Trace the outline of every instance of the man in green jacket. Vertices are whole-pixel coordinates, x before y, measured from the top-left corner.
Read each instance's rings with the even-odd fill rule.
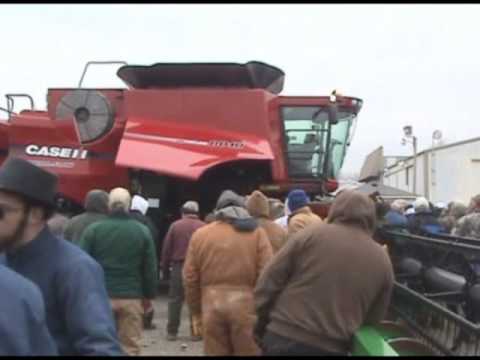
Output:
[[[130,355],[140,355],[140,345],[143,328],[143,314],[142,299],[154,299],[157,286],[158,271],[154,243],[149,230],[146,226],[131,218],[128,213],[131,201],[131,197],[128,191],[122,188],[114,188],[109,195],[109,204],[110,214],[108,218],[89,225],[79,241],[79,246],[92,256],[103,268],[105,275],[106,287],[109,295],[116,320],[119,339],[125,352]]]

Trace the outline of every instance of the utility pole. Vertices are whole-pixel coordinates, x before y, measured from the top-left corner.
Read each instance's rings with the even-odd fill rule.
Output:
[[[412,136],[412,140],[414,156],[413,163],[413,193],[416,194],[416,187],[417,181],[416,183],[417,163],[417,138],[414,136]]]
[[[403,127],[404,135],[405,135],[403,139],[402,140],[402,145],[405,145],[407,142],[411,142],[413,146],[413,191],[412,191],[416,196],[416,175],[417,165],[416,167],[417,161],[417,140],[416,136],[413,135],[413,130],[412,126],[408,125]]]

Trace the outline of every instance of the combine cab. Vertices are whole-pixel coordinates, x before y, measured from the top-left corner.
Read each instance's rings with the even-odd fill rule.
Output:
[[[93,188],[110,189],[117,186],[125,187],[148,198],[151,205],[151,214],[157,221],[168,222],[175,216],[181,203],[188,199],[199,200],[203,215],[212,209],[220,192],[228,187],[244,195],[259,188],[269,195],[281,198],[292,188],[301,187],[312,195],[324,195],[336,188],[336,177],[341,167],[351,136],[351,128],[362,105],[361,99],[336,95],[324,96],[281,96],[285,74],[278,68],[259,62],[249,62],[245,64],[225,63],[162,63],[149,66],[123,65],[116,74],[127,84],[127,89],[82,88],[81,84],[89,63],[85,69],[78,88],[52,88],[48,90],[48,107],[46,112],[33,109],[14,113],[11,95],[6,110],[9,119],[0,123],[0,161],[9,155],[25,158],[59,175],[61,195],[72,203],[81,204],[86,193]]]

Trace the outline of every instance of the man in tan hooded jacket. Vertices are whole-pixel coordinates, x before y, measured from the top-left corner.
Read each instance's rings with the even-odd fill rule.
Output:
[[[307,195],[304,190],[300,189],[295,189],[290,191],[287,197],[287,204],[291,213],[288,218],[288,237],[290,237],[299,231],[303,229],[309,225],[315,223],[321,223],[322,219],[317,215],[313,213],[308,205],[309,199]]]
[[[255,290],[255,300],[258,319],[255,329],[256,337],[262,340],[264,355],[347,355],[355,331],[364,324],[374,325],[382,320],[389,304],[393,283],[393,271],[388,255],[371,237],[375,228],[375,207],[373,201],[363,194],[352,191],[344,191],[337,197],[330,210],[326,223],[319,223],[309,227],[293,236],[273,259],[260,277]]]
[[[246,202],[246,207],[251,216],[252,216],[256,219],[261,227],[265,230],[272,246],[273,253],[275,254],[285,244],[287,237],[286,231],[282,227],[271,220],[269,216],[270,208],[268,199],[262,192],[255,190],[248,198]]]
[[[265,231],[257,226],[257,222],[250,216],[245,208],[243,199],[231,191],[225,190],[218,199],[215,215],[216,221],[202,227],[193,234],[189,245],[183,271],[185,297],[193,317],[197,317],[201,314],[205,355],[259,355],[259,350],[253,338],[253,327],[256,319],[254,307],[253,290],[260,273],[272,256],[272,250]]]

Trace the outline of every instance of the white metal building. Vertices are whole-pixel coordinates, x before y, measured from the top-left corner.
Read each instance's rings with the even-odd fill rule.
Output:
[[[417,154],[416,175],[416,193],[425,197],[434,203],[439,202],[460,201],[468,205],[472,196],[480,193],[480,137],[428,149]],[[413,192],[413,156],[401,159],[390,165],[386,165],[383,177],[383,183],[390,186],[407,191]]]

